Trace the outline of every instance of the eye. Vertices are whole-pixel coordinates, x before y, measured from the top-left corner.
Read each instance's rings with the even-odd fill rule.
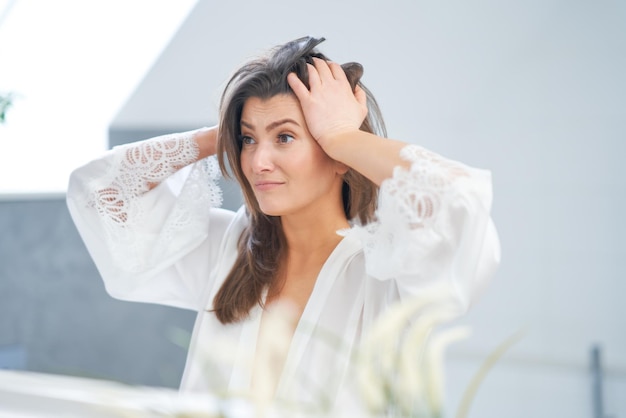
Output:
[[[292,135],[286,134],[280,134],[277,139],[279,143],[284,144],[290,143],[294,141],[295,139]]]
[[[239,140],[243,146],[247,145],[251,145],[256,143],[254,139],[252,137],[244,135],[240,135],[239,138]]]

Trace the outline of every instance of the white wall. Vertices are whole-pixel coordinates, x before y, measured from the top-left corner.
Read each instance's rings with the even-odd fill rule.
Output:
[[[157,1],[151,0],[117,0],[95,1],[73,0],[0,0],[0,94],[14,92],[14,102],[7,114],[6,123],[0,124],[0,195],[8,199],[8,194],[24,196],[36,193],[64,193],[72,169],[101,154],[106,146],[108,124],[135,85],[139,82],[195,3],[195,0]]]
[[[321,35],[329,39],[321,48],[336,61],[358,60],[365,65],[364,82],[375,92],[386,117],[390,136],[421,144],[438,152],[493,171],[495,195],[493,215],[502,238],[503,263],[492,285],[465,321],[473,326],[474,336],[450,351],[449,409],[453,410],[465,385],[482,358],[509,335],[525,326],[527,334],[490,373],[479,392],[471,417],[555,417],[582,418],[591,416],[591,384],[588,363],[590,345],[599,342],[604,350],[606,412],[614,417],[626,416],[626,308],[621,299],[626,295],[626,220],[626,172],[620,163],[626,156],[626,4],[617,0],[435,1],[320,1],[301,3],[279,0],[249,3],[201,0],[180,32],[113,122],[112,127],[197,126],[214,122],[219,91],[231,70],[245,59],[270,46],[307,34]]]

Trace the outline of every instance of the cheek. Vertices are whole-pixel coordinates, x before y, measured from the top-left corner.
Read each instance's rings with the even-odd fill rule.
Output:
[[[240,155],[239,162],[241,170],[246,178],[249,178],[250,169],[249,156],[244,152],[243,151]]]
[[[310,170],[318,173],[323,172],[330,170],[333,162],[324,152],[317,144],[310,144],[308,149],[304,152],[300,153],[297,164],[302,167],[306,167]]]
[[[327,174],[332,177],[337,173],[335,161],[331,159],[325,154],[318,155],[313,164],[318,172]]]

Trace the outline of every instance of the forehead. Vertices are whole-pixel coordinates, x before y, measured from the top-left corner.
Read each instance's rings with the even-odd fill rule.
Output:
[[[299,121],[303,121],[304,119],[298,100],[294,95],[288,94],[282,94],[267,98],[251,97],[246,100],[243,106],[241,120],[250,124],[265,123],[270,123],[278,119],[289,118]]]

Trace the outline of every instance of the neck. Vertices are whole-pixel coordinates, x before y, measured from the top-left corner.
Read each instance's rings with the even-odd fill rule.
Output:
[[[315,208],[303,213],[281,217],[281,221],[287,245],[288,254],[293,255],[301,254],[310,255],[319,251],[326,252],[329,247],[333,248],[341,241],[341,237],[336,232],[341,229],[348,228],[349,224],[341,206],[329,208]]]

